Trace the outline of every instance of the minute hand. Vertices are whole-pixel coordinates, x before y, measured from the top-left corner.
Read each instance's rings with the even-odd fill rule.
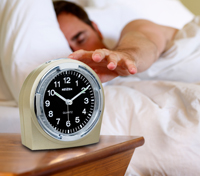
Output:
[[[90,86],[90,85],[87,87],[75,96],[70,100],[73,101],[75,99],[87,90]]]

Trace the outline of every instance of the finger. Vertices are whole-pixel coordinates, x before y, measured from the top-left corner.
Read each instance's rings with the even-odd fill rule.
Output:
[[[106,49],[98,49],[94,51],[92,57],[92,59],[96,62],[100,62],[104,59],[105,59],[108,54],[109,56],[110,51]]]
[[[120,59],[119,55],[112,53],[107,57],[108,64],[107,67],[109,70],[115,70]]]
[[[129,59],[128,58],[125,62],[125,65],[128,70],[130,74],[134,74],[137,73],[137,68],[134,61]]]
[[[92,57],[93,51],[78,50],[74,52],[67,57],[73,59],[77,60],[92,59]]]

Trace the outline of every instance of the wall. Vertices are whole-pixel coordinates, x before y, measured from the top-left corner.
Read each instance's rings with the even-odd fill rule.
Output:
[[[196,15],[200,15],[200,0],[180,0],[190,11]]]

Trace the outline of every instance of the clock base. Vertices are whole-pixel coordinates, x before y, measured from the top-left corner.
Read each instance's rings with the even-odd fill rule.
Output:
[[[23,135],[21,135],[22,139],[22,144],[28,148],[32,150],[40,150],[55,149],[68,148],[82,146],[87,145],[94,144],[99,142],[100,135],[100,127],[97,123],[97,125],[95,129],[93,129],[93,133],[90,133],[86,136],[78,140],[74,141],[70,141],[62,142],[53,138],[52,138],[49,136],[41,135],[41,133],[35,126],[33,122],[31,124],[31,129],[33,130],[26,130],[26,134],[29,133],[29,137],[27,137],[23,138]]]

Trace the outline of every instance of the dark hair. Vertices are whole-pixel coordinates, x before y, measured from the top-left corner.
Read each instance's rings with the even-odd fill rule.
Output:
[[[53,3],[55,11],[57,16],[62,12],[65,12],[70,13],[74,15],[81,20],[92,27],[93,29],[92,23],[87,14],[84,10],[84,9],[79,6],[76,4],[71,2],[65,1],[54,1]]]

